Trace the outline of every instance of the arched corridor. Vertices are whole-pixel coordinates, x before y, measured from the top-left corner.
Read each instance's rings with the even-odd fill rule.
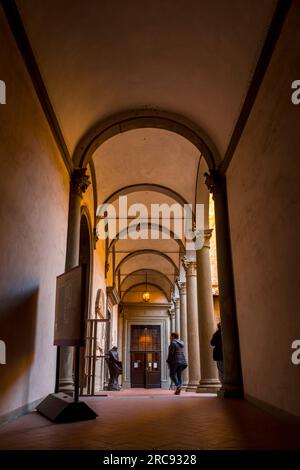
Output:
[[[119,2],[31,0],[2,0],[0,8],[1,80],[5,81],[8,99],[1,107],[1,219],[0,340],[4,346],[0,359],[0,449],[295,449],[299,449],[300,388],[299,251],[299,106],[291,99],[294,81],[299,79],[300,6],[298,0],[213,1]],[[49,396],[78,397],[76,392],[99,415],[95,421],[50,426],[46,418],[32,411]],[[183,352],[187,366],[177,384],[178,356]],[[168,422],[176,419],[185,430],[168,432]]]

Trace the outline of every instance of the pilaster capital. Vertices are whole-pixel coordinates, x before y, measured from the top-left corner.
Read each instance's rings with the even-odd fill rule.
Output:
[[[73,171],[71,178],[71,184],[70,188],[72,193],[81,197],[85,192],[90,184],[89,176],[86,173],[86,168],[78,168]]]
[[[180,296],[186,294],[186,282],[181,281],[177,281],[177,283],[179,290]]]
[[[196,276],[197,274],[197,262],[192,260],[191,260],[185,256],[184,256],[182,260],[182,263],[185,270],[187,276]]]

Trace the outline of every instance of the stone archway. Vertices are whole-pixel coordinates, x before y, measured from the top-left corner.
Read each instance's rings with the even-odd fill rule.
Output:
[[[149,109],[128,111],[114,115],[105,120],[98,123],[89,130],[80,140],[74,151],[73,160],[74,166],[78,168],[85,168],[88,164],[97,148],[107,140],[116,135],[131,130],[141,128],[155,128],[167,130],[178,134],[190,141],[203,155],[207,163],[209,169],[215,169],[221,161],[220,155],[213,143],[201,128],[185,117],[171,112]]]

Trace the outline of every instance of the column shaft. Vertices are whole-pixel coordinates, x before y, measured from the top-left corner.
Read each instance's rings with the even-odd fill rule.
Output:
[[[201,377],[197,390],[200,393],[215,392],[220,389],[220,383],[218,379],[218,374],[216,364],[212,356],[213,350],[210,344],[212,336],[216,329],[214,314],[212,291],[211,270],[209,249],[210,249],[209,241],[211,236],[212,230],[208,229],[204,231],[204,243],[202,248],[197,251],[197,278],[198,300],[198,311],[199,331],[200,353]]]
[[[188,346],[189,368],[189,382],[187,390],[194,391],[196,390],[200,379],[200,358],[199,343],[198,320],[197,295],[197,283],[196,262],[188,260],[184,257],[184,264],[186,271],[187,301],[187,326]]]
[[[186,286],[186,282],[178,282],[178,286],[180,295],[180,336],[184,343],[184,350],[187,362],[189,363],[188,350],[187,324],[187,305]],[[189,368],[186,368],[183,372],[183,384],[188,386],[189,376]]]
[[[66,261],[65,266],[66,271],[78,265],[79,261],[80,235],[80,210],[82,194],[87,188],[89,183],[87,175],[85,175],[85,169],[75,169],[71,178],[69,204],[68,228],[67,239]],[[60,362],[60,373],[59,386],[60,390],[67,392],[72,392],[73,386],[73,347],[61,347]]]
[[[239,398],[243,396],[242,374],[241,369],[238,328],[237,323],[232,261],[230,235],[229,226],[226,183],[225,179],[215,170],[210,170],[210,174],[206,174],[206,183],[209,189],[213,194],[215,206],[216,237],[218,270],[218,276],[220,301],[221,323],[223,353],[224,367],[224,383],[219,393],[220,397]]]
[[[180,299],[178,298],[174,300],[175,308],[175,330],[179,335],[179,336],[181,335],[180,328]]]

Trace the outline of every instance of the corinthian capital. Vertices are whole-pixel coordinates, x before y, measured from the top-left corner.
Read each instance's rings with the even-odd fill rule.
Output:
[[[177,283],[180,295],[182,295],[186,294],[186,282],[180,281],[178,279]]]
[[[87,189],[90,183],[88,175],[86,175],[86,168],[80,168],[74,170],[71,177],[71,191],[75,194],[81,197],[82,197],[83,194]]]
[[[175,318],[175,313],[174,308],[169,308],[168,311],[169,317],[172,318],[170,319]]]
[[[198,230],[196,233],[196,239],[200,239],[202,243],[202,247],[210,248],[210,239],[212,235],[213,229],[205,229],[203,230]]]
[[[217,170],[210,169],[209,172],[204,173],[205,181],[205,183],[210,193],[215,194],[216,190],[219,188],[222,181],[222,178]]]
[[[186,275],[189,276],[193,276],[197,274],[197,265],[196,261],[191,260],[185,256],[184,256],[182,260],[183,266],[186,272]]]

